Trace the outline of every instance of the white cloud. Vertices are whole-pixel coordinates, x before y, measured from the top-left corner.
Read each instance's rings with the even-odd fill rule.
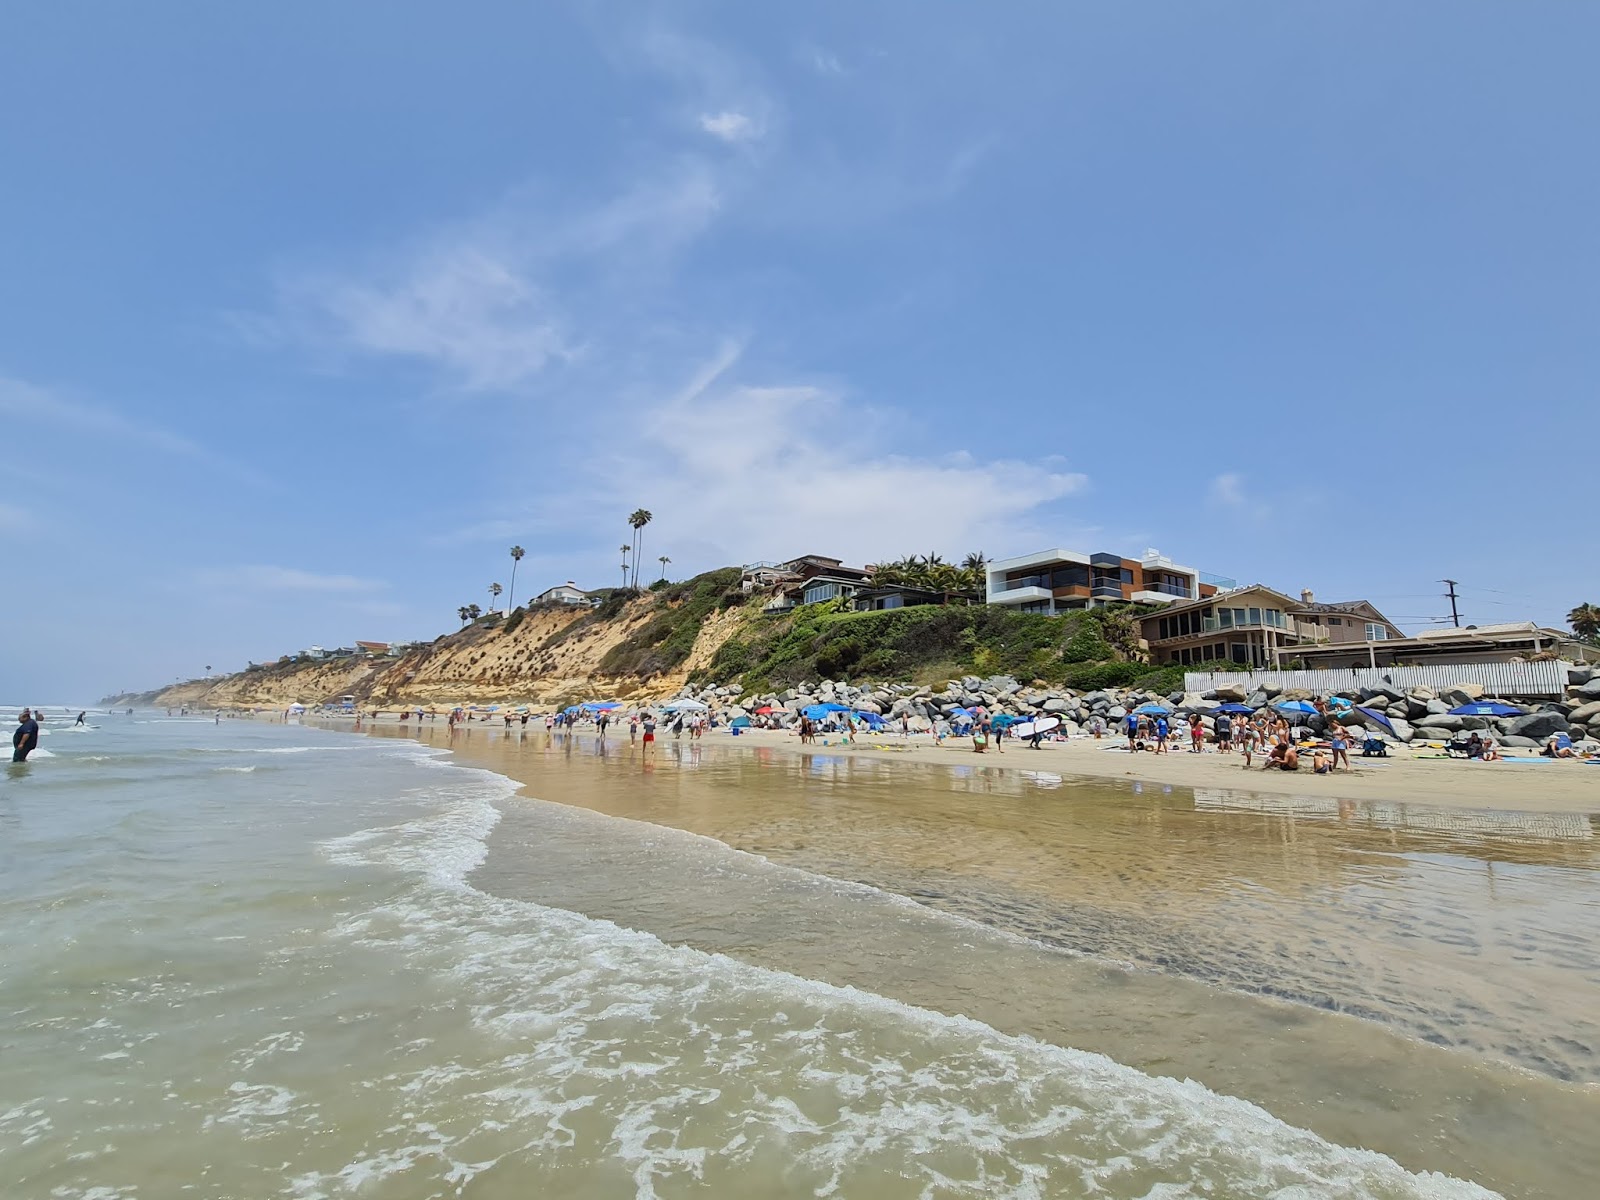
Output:
[[[1210,482],[1209,495],[1213,503],[1229,507],[1243,507],[1247,503],[1243,490],[1243,482],[1240,475],[1233,473],[1225,473],[1217,476]]]
[[[383,582],[341,574],[319,574],[295,568],[270,565],[243,565],[230,567],[206,568],[193,572],[194,581],[201,586],[223,590],[250,592],[357,594],[367,593],[384,588]]]
[[[1041,510],[1084,489],[1087,477],[1036,461],[978,459],[964,452],[923,457],[896,451],[892,434],[899,414],[878,414],[829,388],[810,384],[753,385],[732,380],[742,349],[730,343],[696,371],[690,382],[669,400],[637,415],[637,435],[622,450],[595,457],[602,479],[628,479],[629,495],[647,498],[663,537],[669,524],[715,546],[722,563],[823,551],[858,563],[935,544],[959,552],[980,548],[996,555],[1060,532],[1045,521]]]
[[[726,142],[737,143],[760,139],[763,131],[750,117],[740,112],[728,110],[715,113],[702,113],[699,118],[699,125],[706,132]]]

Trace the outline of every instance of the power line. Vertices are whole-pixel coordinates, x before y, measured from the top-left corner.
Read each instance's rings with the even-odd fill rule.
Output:
[[[1449,590],[1447,594],[1451,604],[1452,617],[1455,627],[1460,628],[1459,612],[1457,605],[1457,595],[1456,591],[1457,581],[1445,578],[1442,582],[1448,585]]]

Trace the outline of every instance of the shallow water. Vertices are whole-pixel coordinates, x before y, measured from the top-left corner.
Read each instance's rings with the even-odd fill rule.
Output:
[[[1514,1195],[1582,1195],[1592,1173],[1593,1089],[1498,1063],[1480,1035],[1433,1047],[1387,1016],[1353,1017],[1217,986],[1179,962],[1132,971],[1107,960],[1153,961],[1163,927],[1192,905],[1235,919],[1222,898],[1182,884],[1176,855],[1151,884],[1041,889],[1049,854],[1075,840],[1040,818],[1038,801],[1096,804],[1068,786],[1006,796],[1005,805],[1033,804],[1034,853],[997,872],[986,865],[1013,838],[996,789],[847,778],[855,766],[705,753],[654,766],[557,742],[485,751],[537,758],[539,789],[591,808],[531,800],[499,776],[460,767],[414,744],[273,725],[103,718],[101,730],[46,741],[53,755],[0,782],[0,1178],[5,1197],[624,1196],[1482,1196],[1467,1176]],[[1470,887],[1444,905],[1497,955],[1518,928],[1553,981],[1586,967],[1544,963],[1555,918],[1531,875],[1496,925]],[[1396,969],[1395,1009],[1439,1003],[1407,969]],[[1129,948],[1077,917],[1100,909],[1128,920]],[[651,816],[758,849],[764,858],[634,817]],[[1216,944],[1257,969],[1264,931],[1239,950],[1218,929]],[[990,810],[962,846],[957,813],[980,802]],[[1498,1028],[1494,1006],[1517,990],[1486,989],[1479,1027]],[[1438,867],[1405,858],[1369,886]],[[1562,1001],[1530,984],[1543,1023]],[[1310,827],[1318,818],[1234,814]],[[909,880],[938,895],[899,896]],[[1253,884],[1289,898],[1284,881]]]

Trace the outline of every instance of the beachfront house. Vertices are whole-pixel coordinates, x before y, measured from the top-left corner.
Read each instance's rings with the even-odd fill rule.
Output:
[[[1056,548],[989,562],[986,567],[986,602],[1022,611],[1050,614],[1117,603],[1168,604],[1209,597],[1234,581],[1179,564],[1153,549],[1137,560],[1108,553],[1084,553]]]
[[[970,605],[974,601],[963,593],[952,593],[904,585],[884,585],[861,589],[854,594],[854,606],[857,611],[880,611],[922,605]]]
[[[1141,631],[1154,663],[1188,665],[1221,660],[1244,666],[1277,668],[1290,661],[1307,661],[1327,646],[1359,647],[1364,661],[1366,645],[1404,637],[1400,630],[1369,601],[1317,602],[1308,589],[1298,599],[1258,583],[1171,605],[1141,620]]]
[[[1402,665],[1464,665],[1484,663],[1506,663],[1551,657],[1574,663],[1600,663],[1600,648],[1576,640],[1570,632],[1542,626],[1533,622],[1427,629],[1413,636],[1385,636],[1369,640],[1328,641],[1293,653],[1309,669],[1340,669]]]
[[[768,612],[786,611],[798,605],[819,603],[839,598],[852,598],[865,587],[869,575],[864,569],[847,567],[839,559],[818,555],[805,555],[778,563],[763,562],[746,565],[740,585],[745,592],[771,588],[775,592],[763,608]]]
[[[357,655],[361,657],[382,657],[388,654],[389,643],[357,640],[355,644]]]
[[[562,584],[547,589],[536,596],[533,603],[537,605],[582,605],[597,606],[600,602],[600,597],[592,592],[579,588],[574,582],[569,580]]]

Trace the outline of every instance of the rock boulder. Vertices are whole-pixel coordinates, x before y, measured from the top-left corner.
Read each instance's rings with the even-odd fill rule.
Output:
[[[1550,711],[1540,711],[1514,719],[1507,728],[1507,736],[1535,739],[1536,743],[1548,739],[1552,734],[1569,731],[1570,725],[1568,719],[1558,712]]]

